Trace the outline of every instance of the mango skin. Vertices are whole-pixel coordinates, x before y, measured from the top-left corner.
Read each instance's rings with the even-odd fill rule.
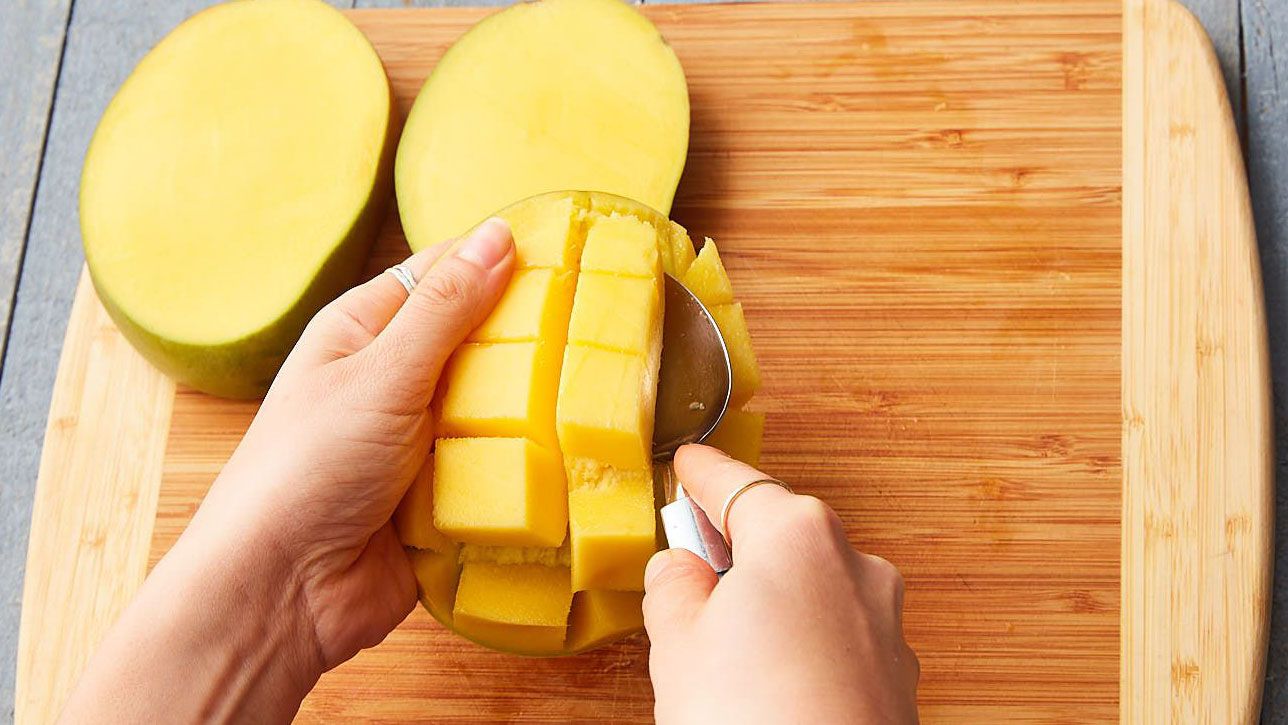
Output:
[[[89,270],[101,303],[123,335],[146,360],[176,382],[216,396],[235,399],[258,399],[264,396],[285,359],[314,315],[359,280],[392,198],[392,168],[400,122],[394,107],[390,88],[390,110],[374,189],[344,238],[335,248],[297,302],[273,322],[244,338],[213,346],[184,344],[163,338],[138,325],[107,297],[94,279],[93,269]]]

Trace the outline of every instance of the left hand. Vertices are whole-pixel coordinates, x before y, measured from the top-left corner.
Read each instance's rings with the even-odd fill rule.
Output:
[[[453,351],[492,309],[509,280],[514,261],[513,243],[507,225],[491,219],[453,250],[447,242],[412,256],[407,262],[419,283],[411,296],[391,274],[382,274],[337,298],[312,320],[276,378],[256,418],[202,506],[192,526],[227,534],[250,509],[250,525],[262,528],[289,565],[309,613],[326,670],[381,641],[410,611],[416,602],[416,584],[407,558],[389,519],[428,455],[434,437],[429,406],[442,368]]]
[[[413,609],[418,591],[410,565],[389,518],[426,459],[434,437],[429,407],[442,367],[456,348],[496,305],[514,266],[513,239],[503,220],[489,220],[460,242],[424,250],[407,260],[418,282],[411,296],[391,274],[382,274],[342,295],[316,315],[284,364],[247,433],[210,490],[187,530],[158,564],[95,655],[63,712],[64,721],[289,720],[320,674],[380,641]]]

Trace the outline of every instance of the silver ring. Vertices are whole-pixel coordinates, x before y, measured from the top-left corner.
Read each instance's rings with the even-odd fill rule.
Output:
[[[400,263],[386,269],[403,287],[410,296],[413,293],[416,286],[416,282],[415,277],[410,268],[404,263]]]
[[[789,493],[794,493],[789,485],[779,480],[771,478],[765,478],[746,483],[736,489],[729,494],[722,505],[720,514],[721,532],[725,539],[732,545],[732,541],[729,534],[729,517],[732,506],[739,497],[754,487],[764,484],[772,484],[783,488]]]

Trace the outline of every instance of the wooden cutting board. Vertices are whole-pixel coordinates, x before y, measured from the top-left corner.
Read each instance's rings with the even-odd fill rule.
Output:
[[[906,629],[924,664],[919,698],[926,721],[1252,721],[1258,710],[1267,628],[1272,516],[1269,380],[1259,272],[1239,148],[1213,55],[1193,18],[1165,0],[1029,0],[1011,2],[910,0],[845,4],[645,6],[686,66],[694,111],[690,157],[673,216],[696,234],[718,237],[760,353],[767,384],[757,403],[769,414],[764,467],[837,508],[855,545],[894,560],[907,577]],[[35,723],[51,720],[102,633],[185,524],[255,411],[254,405],[216,400],[169,384],[126,346],[83,281],[73,311],[51,410],[33,519],[19,657],[17,718]],[[652,714],[643,637],[583,657],[533,661],[487,652],[450,635],[419,610],[383,644],[327,675],[303,708],[301,720],[647,720]],[[404,112],[440,54],[487,9],[353,12],[383,58]],[[368,269],[374,274],[406,254],[393,216]]]

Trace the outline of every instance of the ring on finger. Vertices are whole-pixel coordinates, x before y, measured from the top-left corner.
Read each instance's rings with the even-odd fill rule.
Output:
[[[413,293],[416,286],[416,280],[411,268],[404,263],[399,263],[386,270],[399,282],[409,295]]]
[[[765,484],[770,484],[778,486],[784,489],[789,493],[793,493],[791,487],[783,481],[771,478],[765,478],[748,482],[737,488],[728,495],[724,501],[720,511],[721,532],[726,540],[732,543],[729,532],[729,518],[732,506],[738,498],[748,491],[757,486]]]

